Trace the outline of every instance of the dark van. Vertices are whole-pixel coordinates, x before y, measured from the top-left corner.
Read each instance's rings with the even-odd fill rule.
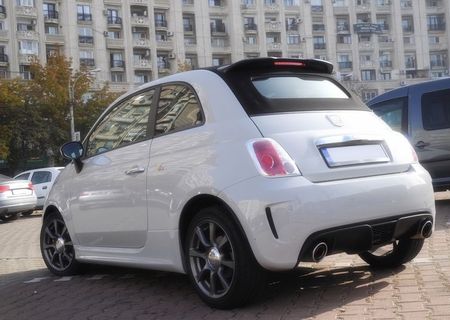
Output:
[[[420,162],[429,172],[433,179],[433,184],[436,191],[450,189],[450,78],[446,78],[403,87],[381,94],[367,103],[371,109],[395,130],[406,135],[415,148]]]

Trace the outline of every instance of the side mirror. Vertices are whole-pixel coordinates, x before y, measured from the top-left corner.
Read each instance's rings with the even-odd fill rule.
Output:
[[[77,172],[78,173],[80,172],[83,166],[81,159],[84,153],[84,149],[82,144],[80,142],[76,141],[72,141],[64,144],[60,149],[61,155],[64,157],[73,161]]]

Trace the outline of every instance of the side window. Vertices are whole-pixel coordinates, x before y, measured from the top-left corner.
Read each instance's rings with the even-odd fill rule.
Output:
[[[15,180],[28,180],[30,173],[24,173],[26,174],[22,174],[16,177]]]
[[[386,122],[392,129],[401,133],[407,134],[408,130],[408,125],[407,102],[407,97],[403,97],[382,102],[371,106],[374,112]]]
[[[32,176],[31,181],[33,185],[50,182],[51,180],[52,175],[51,172],[47,171],[35,171]]]
[[[166,85],[161,88],[156,118],[155,131],[155,135],[167,133],[168,132],[191,128],[203,123],[203,116],[200,104],[193,90],[188,86],[176,84],[177,85]]]
[[[436,130],[441,129],[450,128],[450,89],[447,89],[423,94],[421,100],[422,116],[423,126],[425,130]]]
[[[113,108],[96,127],[90,136],[88,140],[86,155],[89,157],[100,153],[112,150],[125,145],[145,140],[148,136],[148,125],[149,115],[152,108],[154,89],[138,94],[124,101]]]

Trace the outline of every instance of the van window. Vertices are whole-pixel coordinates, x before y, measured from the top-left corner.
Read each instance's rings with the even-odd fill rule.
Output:
[[[405,97],[384,101],[373,105],[371,107],[375,113],[383,120],[394,130],[401,133],[407,134],[408,130],[407,102],[407,98]]]
[[[423,94],[421,100],[422,116],[423,126],[425,130],[435,130],[447,128],[450,128],[450,88],[445,90],[436,91]]]

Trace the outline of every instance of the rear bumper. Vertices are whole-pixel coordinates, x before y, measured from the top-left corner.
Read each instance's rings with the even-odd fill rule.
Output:
[[[430,227],[433,222],[433,216],[429,213],[414,214],[375,220],[324,230],[311,234],[306,240],[301,250],[298,261],[314,261],[313,255],[314,249],[319,243],[325,243],[327,247],[327,255],[343,252],[350,254],[360,253],[378,247],[382,246],[395,240],[414,238],[422,238],[429,237],[432,231],[426,232],[424,237],[423,230],[424,223],[429,223]]]
[[[32,210],[34,210],[36,206],[36,198],[28,198],[26,199],[22,199],[4,200],[0,200],[0,215],[7,214],[17,213]]]
[[[313,183],[302,177],[270,179],[262,177],[254,177],[225,189],[219,196],[227,202],[240,221],[256,259],[264,267],[270,270],[288,270],[296,267],[301,253],[308,238],[317,233],[335,229],[343,229],[348,226],[364,225],[374,221],[387,221],[419,213],[427,214],[434,221],[435,212],[434,195],[429,174],[419,165],[414,164],[408,172],[319,183]],[[346,241],[348,247],[336,245],[336,251],[358,252],[360,248],[354,248],[347,242],[352,242],[356,247],[360,240],[357,238]]]

